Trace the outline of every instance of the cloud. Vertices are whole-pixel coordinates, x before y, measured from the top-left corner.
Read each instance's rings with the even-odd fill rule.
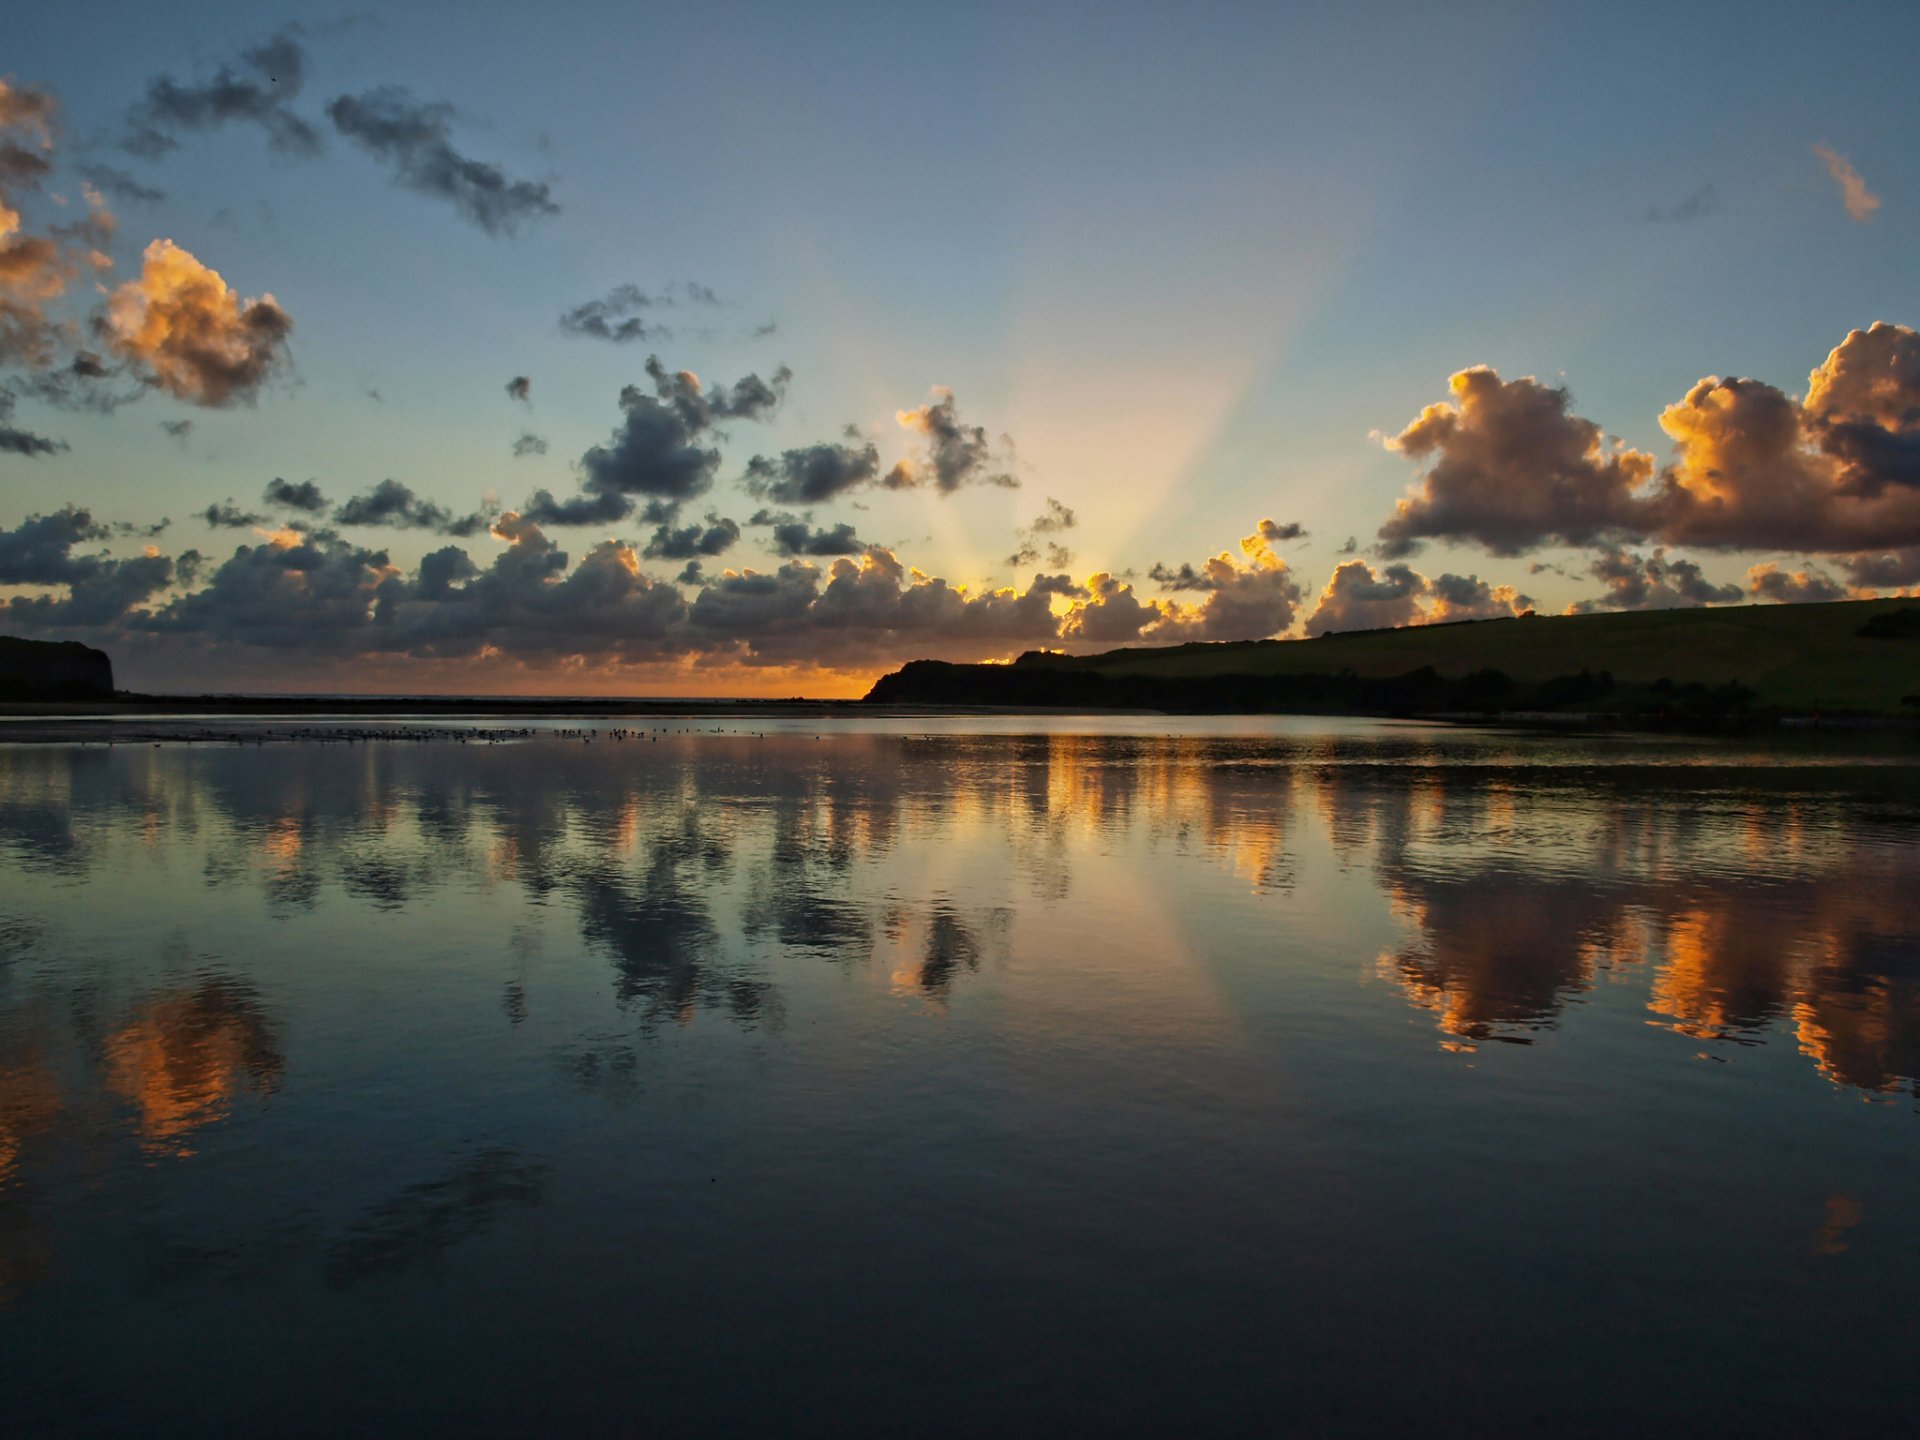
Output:
[[[1860,223],[1870,222],[1881,205],[1880,198],[1871,192],[1864,180],[1845,157],[1841,155],[1828,144],[1820,143],[1812,147],[1814,153],[1822,162],[1830,176],[1839,188],[1845,208],[1852,219]]]
[[[1747,573],[1748,591],[1755,599],[1785,603],[1823,602],[1847,598],[1847,588],[1815,565],[1789,573],[1771,562],[1750,567]]]
[[[584,302],[563,313],[557,322],[563,333],[621,343],[665,336],[664,328],[649,324],[640,312],[654,305],[655,301],[636,285],[626,284],[614,288],[607,296]]]
[[[1071,579],[1068,574],[1036,574],[1029,588],[1034,592],[1051,595],[1057,595],[1068,600],[1089,598],[1091,592]]]
[[[149,185],[125,171],[106,164],[94,163],[81,167],[81,174],[97,188],[121,201],[138,204],[155,204],[163,202],[167,197],[165,191]]]
[[[30,458],[60,453],[68,448],[66,442],[48,438],[14,426],[10,421],[18,400],[11,391],[0,389],[0,453]]]
[[[654,386],[655,395],[677,413],[690,430],[704,431],[718,422],[730,419],[765,420],[778,408],[793,372],[783,365],[764,380],[752,372],[731,386],[717,385],[707,388],[692,371],[669,372],[657,356],[649,356],[644,368]]]
[[[263,493],[264,503],[315,515],[325,513],[330,504],[314,480],[292,482],[276,477],[269,482]]]
[[[1161,621],[1172,609],[1157,602],[1142,601],[1129,584],[1106,572],[1099,572],[1088,578],[1083,588],[1087,598],[1074,605],[1061,626],[1062,638],[1089,643],[1115,644],[1137,640],[1145,630]],[[1056,593],[1051,583],[1045,593]]]
[[[340,526],[432,530],[455,537],[471,536],[487,530],[492,516],[480,510],[457,518],[445,507],[418,495],[402,482],[388,477],[366,494],[351,497],[336,508],[333,519]]]
[[[326,110],[337,131],[389,165],[397,184],[451,204],[461,216],[491,235],[511,234],[524,222],[560,213],[547,183],[510,179],[499,167],[461,155],[451,143],[451,105],[417,101],[403,87],[385,86],[333,99]]]
[[[1584,614],[1607,610],[1659,610],[1738,602],[1743,596],[1739,585],[1717,585],[1706,579],[1696,561],[1668,558],[1662,548],[1645,557],[1612,547],[1595,558],[1588,571],[1608,587],[1602,596],[1570,605],[1567,614]]]
[[[1425,616],[1425,624],[1498,618],[1520,614],[1533,608],[1533,599],[1509,585],[1494,586],[1474,575],[1464,576],[1446,573],[1433,579],[1430,586],[1432,602]]]
[[[1278,523],[1269,518],[1260,520],[1256,529],[1256,533],[1261,541],[1270,546],[1305,538],[1310,534],[1299,522]],[[1248,543],[1243,541],[1243,549]]]
[[[516,375],[505,384],[505,392],[510,399],[525,404],[530,404],[531,396],[531,378],[524,375]]]
[[[1302,593],[1297,575],[1272,548],[1269,537],[1284,534],[1287,528],[1265,519],[1240,541],[1241,558],[1225,550],[1197,567],[1187,562],[1176,568],[1157,563],[1148,574],[1165,588],[1202,592],[1206,598],[1194,606],[1167,600],[1142,600],[1130,584],[1107,572],[1091,576],[1076,596],[1063,577],[1036,576],[1035,586],[1076,599],[1062,621],[1062,637],[1083,642],[1115,643],[1142,640],[1158,644],[1265,639],[1290,631],[1301,609]]]
[[[285,155],[310,156],[321,150],[321,136],[314,126],[288,108],[299,95],[305,80],[306,53],[289,30],[242,52],[238,59],[221,64],[210,78],[198,84],[183,84],[164,74],[149,81],[145,98],[131,109],[123,149],[146,158],[157,158],[178,147],[180,132],[214,129],[229,123],[254,123],[266,132],[271,147]]]
[[[586,301],[564,312],[557,321],[562,333],[620,343],[668,337],[672,333],[665,325],[649,320],[645,312],[688,305],[715,307],[721,303],[713,289],[690,281],[650,293],[629,282],[614,287],[606,296]]]
[[[89,628],[112,624],[130,609],[166,589],[174,579],[174,561],[153,551],[123,560],[97,553],[75,554],[77,546],[107,539],[112,528],[95,522],[89,510],[68,506],[53,514],[29,516],[11,531],[0,531],[0,585],[66,587],[66,596],[13,596],[4,603],[4,613],[13,625],[40,630],[51,627]]]
[[[1046,498],[1046,511],[1027,526],[1016,530],[1017,547],[1005,562],[1015,567],[1037,563],[1042,560],[1058,569],[1072,564],[1074,556],[1070,549],[1050,537],[1070,531],[1077,523],[1076,513],[1055,498]]]
[[[1366,561],[1356,559],[1337,566],[1306,625],[1308,635],[1399,627],[1419,622],[1424,616],[1422,602],[1431,589],[1428,579],[1403,563],[1389,564],[1376,574]]]
[[[619,493],[580,495],[557,499],[546,488],[535,490],[518,512],[531,523],[546,526],[594,526],[615,524],[628,518],[634,511],[634,501]]]
[[[109,263],[99,247],[111,233],[112,217],[95,192],[88,191],[89,212],[87,220],[40,235],[26,232],[17,191],[36,189],[51,167],[55,102],[48,92],[0,80],[0,364],[51,365],[62,333],[47,317],[44,306],[64,293],[74,276],[87,266]]]
[[[653,385],[652,395],[634,384],[623,388],[619,401],[624,416],[606,443],[592,447],[580,459],[582,496],[557,501],[543,489],[522,510],[539,524],[578,525],[613,523],[625,518],[642,499],[660,507],[650,518],[663,524],[677,507],[710,489],[720,460],[718,448],[700,443],[721,419],[765,419],[778,405],[792,374],[783,367],[766,380],[751,372],[733,385],[706,386],[690,371],[669,372],[655,356],[645,366]]]
[[[689,424],[682,411],[629,385],[621,392],[622,421],[605,444],[592,447],[582,457],[583,489],[591,495],[622,500],[631,508],[632,497],[645,496],[677,504],[696,497],[710,488],[719,462],[719,451],[696,443],[708,427],[704,424]]]
[[[1865,552],[1847,557],[1844,563],[1850,584],[1857,590],[1900,589],[1920,585],[1920,547],[1908,547],[1898,550]]]
[[[1607,441],[1596,424],[1570,412],[1568,392],[1528,377],[1506,383],[1488,366],[1457,372],[1449,382],[1457,402],[1431,405],[1387,446],[1416,460],[1433,462],[1421,481],[1379,531],[1381,553],[1390,557],[1409,555],[1426,539],[1475,542],[1497,555],[1516,555],[1547,541],[1576,545],[1635,534],[1646,524],[1645,507],[1633,494],[1655,471],[1652,457]]]
[[[1001,466],[1004,462],[996,455],[983,427],[966,425],[960,421],[952,390],[938,385],[932,388],[933,400],[919,409],[898,411],[895,418],[901,427],[924,436],[928,456],[923,462],[901,461],[893,467],[883,482],[888,488],[914,488],[930,483],[942,494],[949,494],[966,484],[984,484],[1017,489],[1019,480]]]
[[[1220,575],[1235,569],[1232,556],[1224,554],[1198,568],[1184,562],[1176,568],[1157,561],[1149,570],[1149,577],[1164,590],[1181,591],[1210,591],[1220,588]],[[1257,524],[1253,532],[1240,540],[1240,549],[1259,569],[1286,569],[1272,549],[1273,545],[1305,537],[1308,532],[1297,522],[1281,524],[1264,517]]]
[[[830,442],[784,451],[777,457],[753,456],[747,464],[746,487],[754,495],[783,504],[809,505],[831,500],[847,491],[876,482],[880,474],[880,459],[876,447],[870,443],[860,447]]]
[[[1834,487],[1844,494],[1873,500],[1891,489],[1920,489],[1920,333],[1901,326],[1877,323],[1864,332],[1855,330],[1811,373],[1804,408],[1820,449],[1840,465]]]
[[[37,137],[44,148],[51,148],[53,126],[57,107],[51,93],[32,87],[20,87],[7,80],[0,80],[0,133],[23,134]]]
[[[829,529],[811,527],[805,520],[786,518],[772,527],[772,544],[777,553],[783,556],[806,556],[823,557],[857,555],[869,548],[857,535],[852,525],[843,521]]]
[[[1002,653],[1054,638],[1059,630],[1046,592],[1003,589],[971,593],[903,565],[891,550],[873,546],[857,557],[839,557],[825,572],[797,559],[771,573],[730,571],[701,590],[688,612],[689,633],[710,643],[732,642],[748,662],[870,663],[895,658]]]
[[[1704,184],[1670,207],[1649,206],[1644,219],[1649,223],[1663,223],[1686,224],[1707,218],[1719,212],[1719,206],[1714,187],[1710,184]]]
[[[204,511],[196,512],[196,517],[212,528],[252,529],[269,525],[269,517],[241,509],[231,500],[210,503]]]
[[[544,437],[530,432],[524,432],[512,442],[512,455],[516,458],[545,455],[548,451],[548,443]]]
[[[284,365],[293,321],[270,294],[242,302],[221,276],[171,240],[160,239],[146,246],[140,279],[124,283],[112,293],[100,325],[104,341],[117,354],[140,369],[148,383],[190,403],[212,407],[239,401],[252,402],[262,386]]]
[[[684,560],[722,555],[737,542],[741,534],[738,522],[709,513],[705,524],[692,524],[677,529],[665,524],[658,527],[642,553],[644,558],[655,559]]]
[[[20,87],[0,78],[0,193],[12,188],[36,189],[50,172],[57,104],[49,92],[32,87]]]
[[[1660,425],[1675,442],[1674,460],[1656,469],[1652,457],[1605,440],[1596,424],[1568,411],[1566,394],[1529,379],[1505,382],[1485,367],[1460,373],[1452,383],[1460,403],[1432,406],[1390,445],[1432,466],[1379,532],[1383,554],[1407,554],[1427,538],[1476,543],[1498,555],[1514,555],[1541,544],[1644,544],[1829,554],[1876,553],[1920,546],[1920,332],[1882,321],[1848,335],[1810,375],[1804,402],[1759,379],[1706,377],[1660,415]]]
[[[1660,416],[1660,424],[1676,441],[1677,460],[1664,471],[1651,532],[1670,542],[1725,548],[1845,552],[1920,544],[1920,333],[1884,322],[1850,333],[1811,374],[1804,403],[1759,380],[1706,378]]]

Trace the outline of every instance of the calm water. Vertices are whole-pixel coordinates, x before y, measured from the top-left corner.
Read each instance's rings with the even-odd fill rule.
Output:
[[[1002,721],[705,731],[630,742],[0,748],[0,1428],[10,1434],[427,1430],[1005,1433],[1012,1430],[1509,1433],[1895,1433],[1920,1413],[1913,1367],[1920,1274],[1920,764],[1807,750],[1785,757],[1679,742],[1582,742],[1336,722],[1054,721],[1017,735]]]

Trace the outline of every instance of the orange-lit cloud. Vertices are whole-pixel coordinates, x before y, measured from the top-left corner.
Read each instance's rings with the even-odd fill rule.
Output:
[[[1660,424],[1675,443],[1675,459],[1657,469],[1653,457],[1608,440],[1597,425],[1571,411],[1567,393],[1527,378],[1509,382],[1483,366],[1452,377],[1457,402],[1431,405],[1388,446],[1430,465],[1379,531],[1383,554],[1406,555],[1428,540],[1474,543],[1498,555],[1517,555],[1544,545],[1619,545],[1640,541],[1711,548],[1837,554],[1866,558],[1920,547],[1920,332],[1884,322],[1849,334],[1811,374],[1804,403],[1763,380],[1706,377],[1661,413]],[[1920,561],[1907,557],[1878,565],[1883,574],[1920,568]]]
[[[1822,162],[1830,176],[1839,188],[1847,212],[1856,222],[1865,223],[1871,221],[1882,202],[1868,187],[1864,180],[1847,159],[1824,142],[1813,146],[1813,152]]]
[[[152,384],[196,405],[215,406],[250,400],[284,364],[293,321],[270,294],[242,301],[219,274],[169,239],[159,239],[146,246],[140,278],[126,282],[111,295],[101,328],[112,351],[144,370]]]

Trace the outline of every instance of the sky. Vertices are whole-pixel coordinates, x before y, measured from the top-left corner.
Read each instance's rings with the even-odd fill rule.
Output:
[[[484,694],[849,695],[909,658],[1008,659],[1026,650],[1286,636],[1517,613],[1843,598],[1920,586],[1920,303],[1913,283],[1916,101],[1873,56],[1915,51],[1920,13],[1909,6],[1363,5],[840,5],[426,4],[368,12],[100,3],[14,28],[0,78],[0,630],[103,645],[129,689]]]

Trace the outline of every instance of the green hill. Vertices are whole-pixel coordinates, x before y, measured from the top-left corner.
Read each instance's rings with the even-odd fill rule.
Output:
[[[1004,704],[1135,705],[1169,709],[1352,710],[1387,713],[1542,710],[1622,713],[1916,714],[1902,699],[1920,695],[1920,602],[1898,599],[1507,619],[1338,634],[1312,639],[1126,648],[1083,657],[1032,651],[1010,666],[954,666],[920,661],[881,679],[867,698],[876,702]]]

